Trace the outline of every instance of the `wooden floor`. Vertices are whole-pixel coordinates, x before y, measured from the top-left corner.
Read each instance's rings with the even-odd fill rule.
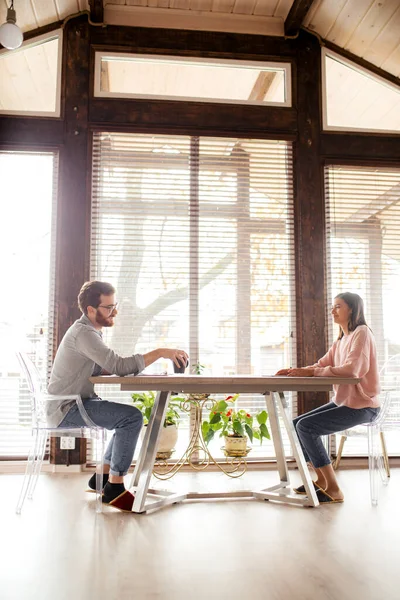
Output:
[[[0,475],[1,512],[0,521],[0,599],[5,600],[122,600],[126,599],[145,600],[247,600],[251,599],[288,600],[400,600],[400,469],[393,469],[389,487],[381,488],[378,508],[370,505],[367,470],[340,470],[339,475],[346,497],[345,503],[312,509],[253,500],[189,502],[169,507],[148,515],[125,514],[107,507],[102,515],[96,516],[93,495],[84,493],[88,474],[61,475],[41,474],[33,502],[27,500],[21,516],[15,515],[14,508],[22,479],[21,475]],[[233,483],[218,473],[194,475],[185,472],[161,487],[172,489],[183,488],[222,491],[226,489],[260,489],[277,482],[275,472],[254,472]],[[292,479],[299,480],[295,471]]]

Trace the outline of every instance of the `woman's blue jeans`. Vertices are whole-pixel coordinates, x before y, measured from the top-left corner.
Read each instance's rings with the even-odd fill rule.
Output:
[[[143,422],[143,418],[141,412],[135,407],[130,405],[108,401],[97,398],[83,400],[83,404],[91,420],[97,425],[105,428],[109,430],[115,430],[106,450],[104,457],[104,462],[110,465],[110,475],[122,476],[127,473],[131,464],[139,435]],[[85,427],[86,425],[81,416],[77,405],[74,405],[68,412],[58,427]]]
[[[320,437],[345,430],[364,423],[371,423],[377,416],[381,409],[369,407],[358,409],[350,408],[346,406],[337,406],[333,401],[329,403],[317,408],[294,419],[293,423],[299,439],[304,455],[306,462],[310,462],[315,468],[320,468],[331,464],[330,460]]]

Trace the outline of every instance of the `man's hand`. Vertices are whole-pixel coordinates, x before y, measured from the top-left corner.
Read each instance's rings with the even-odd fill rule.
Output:
[[[179,367],[186,366],[188,362],[188,354],[184,350],[174,349],[159,349],[163,352],[162,357],[169,359],[173,362]]]
[[[143,355],[146,368],[148,366],[160,358],[164,358],[169,359],[175,364],[179,367],[186,366],[188,361],[188,354],[183,350],[177,349],[159,348]]]

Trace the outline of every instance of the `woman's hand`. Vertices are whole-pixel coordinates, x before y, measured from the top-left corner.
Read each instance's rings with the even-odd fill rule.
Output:
[[[314,375],[314,369],[312,368],[289,368],[285,369],[281,369],[274,375],[277,376],[301,377],[313,377]]]
[[[275,373],[275,376],[287,376],[290,370],[290,368],[285,368],[287,369],[282,369]]]
[[[312,368],[295,368],[293,369],[289,369],[289,371],[287,375],[290,377],[313,377],[314,375],[314,369]]]

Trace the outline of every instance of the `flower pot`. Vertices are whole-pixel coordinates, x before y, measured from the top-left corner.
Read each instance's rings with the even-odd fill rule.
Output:
[[[240,457],[246,456],[250,450],[247,446],[247,436],[225,436],[225,444],[224,451],[227,456]]]
[[[168,458],[171,456],[178,438],[178,429],[176,425],[167,425],[167,427],[162,427],[157,448],[157,453],[156,458],[160,460]],[[143,442],[143,440],[146,431],[147,424],[142,428],[140,436]]]

